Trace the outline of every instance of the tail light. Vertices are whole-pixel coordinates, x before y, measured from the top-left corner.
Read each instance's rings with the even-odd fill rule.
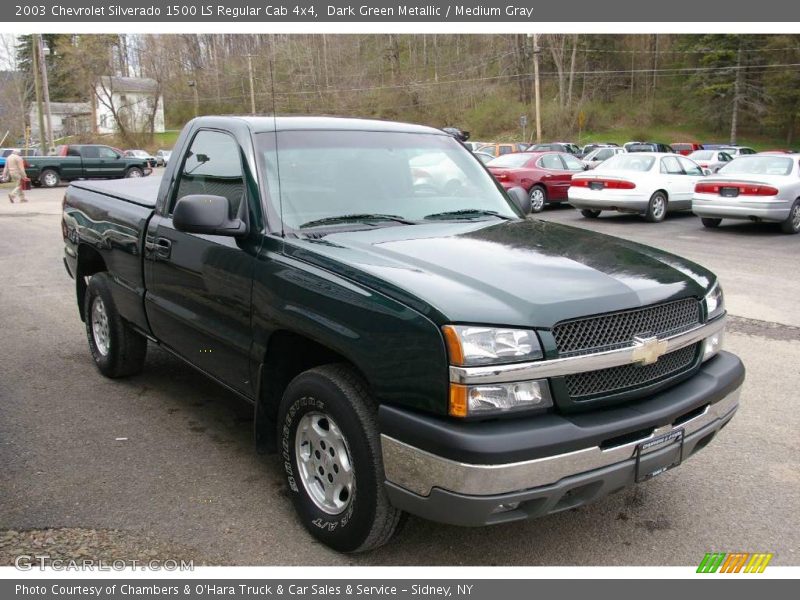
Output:
[[[704,168],[708,168],[708,163],[698,163],[700,167]]]
[[[583,188],[595,187],[590,184],[602,184],[602,187],[606,189],[635,189],[636,187],[635,183],[627,180],[608,179],[592,178],[591,179],[585,178],[576,179],[572,178],[571,185],[575,187],[585,187]]]
[[[498,181],[509,181],[513,179],[509,172],[505,171],[490,171],[493,175]]]
[[[29,169],[31,168],[31,164],[27,160],[23,160],[23,165],[25,169]]]
[[[731,182],[701,182],[696,184],[695,189],[696,193],[716,194],[720,195],[723,188],[729,189],[734,188],[738,190],[738,195],[755,196],[776,196],[780,191],[774,187],[765,185]]]

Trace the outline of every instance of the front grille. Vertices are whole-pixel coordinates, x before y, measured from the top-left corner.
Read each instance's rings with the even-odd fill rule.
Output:
[[[678,334],[693,328],[700,324],[700,305],[698,300],[691,298],[630,310],[567,321],[557,324],[552,330],[560,357],[572,356],[604,351],[631,346],[635,336],[657,337],[661,338]]]
[[[572,400],[578,401],[604,395],[619,393],[639,387],[652,384],[669,378],[691,367],[695,360],[698,344],[694,344],[664,355],[655,363],[648,365],[630,364],[593,371],[569,375],[565,377],[568,392]]]

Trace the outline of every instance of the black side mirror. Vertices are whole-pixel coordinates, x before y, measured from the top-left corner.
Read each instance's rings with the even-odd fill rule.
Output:
[[[248,234],[248,226],[244,218],[246,203],[243,198],[237,216],[233,218],[229,217],[231,210],[231,203],[229,199],[223,196],[200,194],[183,196],[178,200],[173,212],[173,224],[179,232],[238,237]]]
[[[524,216],[531,212],[531,200],[527,192],[521,187],[513,187],[506,191],[513,203]]]
[[[586,171],[590,169],[590,165],[588,164],[584,164],[583,166],[583,170]]]

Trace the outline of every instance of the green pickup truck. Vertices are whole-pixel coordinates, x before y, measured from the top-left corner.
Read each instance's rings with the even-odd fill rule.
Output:
[[[504,191],[475,156],[449,134],[429,127],[371,120],[305,117],[201,117],[186,124],[162,179],[72,183],[66,192],[62,220],[66,268],[71,276],[92,359],[103,375],[117,378],[141,372],[149,344],[157,344],[252,404],[256,449],[276,453],[300,521],[321,542],[344,552],[366,551],[387,542],[409,513],[446,524],[478,526],[514,521],[572,509],[676,467],[709,444],[735,414],[745,373],[741,360],[721,348],[726,315],[721,287],[713,272],[680,257],[628,241],[527,217],[531,202],[522,187]],[[421,165],[447,165],[461,185],[437,185]],[[190,393],[204,394],[200,382]]]
[[[63,181],[71,181],[81,179],[100,179],[148,176],[152,171],[146,159],[130,157],[126,157],[113,148],[103,145],[85,144],[87,145],[63,145],[57,147],[55,155],[49,156],[29,157],[25,159],[26,171],[34,186],[56,187]]]

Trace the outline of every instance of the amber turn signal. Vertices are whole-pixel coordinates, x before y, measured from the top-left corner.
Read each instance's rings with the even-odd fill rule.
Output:
[[[448,415],[456,417],[466,417],[468,413],[468,401],[467,396],[468,390],[466,386],[451,383],[449,391],[449,400]]]

